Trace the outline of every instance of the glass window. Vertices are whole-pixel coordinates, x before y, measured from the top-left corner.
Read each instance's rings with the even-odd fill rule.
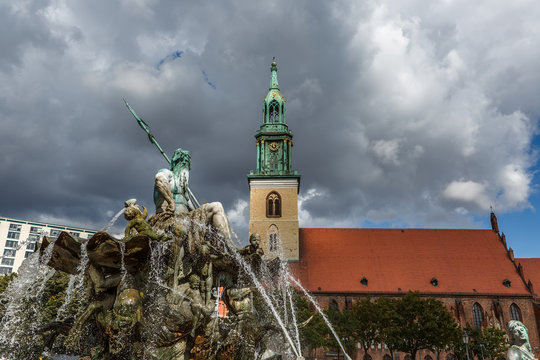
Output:
[[[4,256],[11,257],[15,257],[16,255],[16,250],[14,249],[5,249],[4,252]]]
[[[17,224],[10,223],[9,228],[9,230],[13,231],[17,231],[20,232],[21,230],[21,225]]]
[[[273,191],[267,197],[267,217],[280,217],[281,215],[281,200],[280,196],[277,192]]]
[[[31,242],[27,244],[26,249],[29,250],[34,250],[35,248],[35,246],[36,244],[32,242]]]
[[[39,241],[40,237],[38,234],[30,234],[28,238],[29,241],[33,241],[35,242]]]
[[[30,228],[30,232],[33,233],[38,233],[42,230],[41,229],[40,227],[32,226]]]
[[[5,244],[5,247],[12,248],[17,248],[18,244],[18,242],[17,241],[7,240]]]
[[[14,264],[14,260],[16,259],[10,258],[2,258],[1,264],[3,265],[7,265],[12,266]]]
[[[74,232],[70,231],[69,234],[73,235],[75,237],[80,237],[80,232]]]
[[[8,231],[8,233],[7,238],[14,239],[19,239],[20,237],[20,232]]]
[[[520,308],[514,303],[510,305],[510,319],[512,320],[516,320],[521,322],[522,320]]]
[[[26,258],[35,252],[31,251],[26,251],[25,254],[25,258]]]
[[[270,247],[270,251],[277,251],[277,234],[273,233],[274,234],[270,234],[270,240],[269,238]]]
[[[53,237],[58,237],[62,230],[59,230],[53,229],[51,230],[50,231],[50,236]]]
[[[0,274],[4,275],[9,274],[13,273],[12,272],[12,268],[11,267],[7,267],[1,266],[0,269]]]
[[[475,303],[472,310],[473,312],[473,324],[475,328],[481,328],[483,324],[483,310],[481,306],[477,303]]]

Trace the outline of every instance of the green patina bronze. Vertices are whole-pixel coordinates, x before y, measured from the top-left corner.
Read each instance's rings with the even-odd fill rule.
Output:
[[[508,351],[506,356],[507,360],[531,360],[535,359],[529,340],[528,331],[524,324],[519,321],[515,320],[510,320],[507,325],[507,331],[510,344]]]
[[[255,135],[257,146],[257,164],[255,172],[250,173],[248,177],[253,178],[269,176],[288,177],[292,177],[299,178],[300,176],[297,171],[293,171],[292,166],[292,144],[293,134],[288,128],[285,118],[286,101],[280,92],[277,74],[277,65],[274,59],[271,65],[271,77],[269,90],[263,102],[263,120],[259,130]]]
[[[147,134],[150,142],[156,146],[162,155],[167,161],[169,164],[169,169],[174,175],[174,179],[178,179],[182,176],[181,173],[187,168],[188,172],[190,169],[190,156],[189,151],[180,149],[180,148],[175,151],[173,155],[172,161],[171,161],[150,131],[149,126],[144,120],[137,115],[133,108],[129,105],[125,99],[123,99],[126,106],[133,116],[137,121],[139,125]],[[187,206],[190,211],[188,203],[191,203],[191,199],[195,203],[196,207],[200,206],[195,196],[187,185],[187,179],[184,183],[186,187],[180,187],[179,184],[174,184],[172,189],[175,201],[180,201],[186,208]],[[155,192],[155,198],[157,196]]]

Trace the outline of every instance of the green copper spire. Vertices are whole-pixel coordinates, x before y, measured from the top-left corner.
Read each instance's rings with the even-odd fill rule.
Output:
[[[273,61],[271,65],[271,79],[270,86],[269,90],[278,90],[279,92],[279,86],[277,76],[277,65],[275,59],[275,57],[273,57]]]
[[[293,135],[285,121],[285,113],[286,103],[285,99],[280,92],[277,76],[277,65],[274,57],[271,66],[271,77],[269,90],[263,101],[263,120],[259,130],[255,135],[257,143],[257,166],[255,171],[248,176],[261,177],[290,177],[299,178],[300,174],[292,169],[292,157]]]
[[[263,125],[268,124],[272,124],[273,128],[277,130],[276,124],[285,125],[285,98],[281,95],[277,78],[277,65],[274,57],[271,67],[271,74],[270,87],[263,104]]]

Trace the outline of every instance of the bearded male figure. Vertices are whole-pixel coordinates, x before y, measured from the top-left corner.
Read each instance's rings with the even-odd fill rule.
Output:
[[[160,169],[155,177],[154,196],[154,202],[156,206],[156,214],[187,214],[196,209],[192,199],[196,201],[189,189],[189,174],[191,158],[189,151],[179,148],[174,153],[168,169]],[[229,223],[222,205],[220,202],[204,203],[199,209],[205,213],[204,219],[207,225],[211,225],[220,231],[227,240],[232,241],[232,235]]]

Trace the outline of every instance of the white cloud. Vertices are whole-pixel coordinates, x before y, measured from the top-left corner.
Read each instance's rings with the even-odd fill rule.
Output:
[[[501,185],[503,192],[500,198],[503,208],[511,208],[528,205],[528,200],[531,190],[531,180],[532,176],[522,169],[519,165],[513,164],[509,164],[500,170],[498,179]]]
[[[234,203],[233,208],[226,212],[231,225],[235,229],[239,232],[239,229],[243,229],[247,228],[249,219],[249,204],[245,200],[239,199]]]
[[[492,204],[492,202],[486,191],[488,186],[487,184],[483,184],[472,181],[459,180],[453,181],[443,190],[443,196],[447,199],[467,203],[473,203],[483,210],[488,210]]]

